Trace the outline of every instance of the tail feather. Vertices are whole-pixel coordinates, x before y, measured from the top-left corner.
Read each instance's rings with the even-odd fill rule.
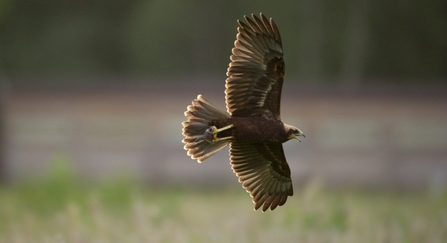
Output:
[[[183,127],[182,133],[185,137],[182,142],[185,143],[184,149],[188,151],[187,153],[192,159],[196,159],[200,162],[202,162],[211,156],[223,149],[229,142],[228,140],[224,140],[213,143],[210,143],[204,140],[196,141],[197,137],[202,136],[209,127],[208,123],[210,120],[231,118],[228,114],[217,107],[205,99],[202,95],[198,95],[197,99],[193,99],[192,105],[189,105],[185,114],[188,120],[182,123]]]

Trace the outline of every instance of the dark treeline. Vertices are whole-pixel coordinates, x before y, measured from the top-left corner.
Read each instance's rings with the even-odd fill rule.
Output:
[[[132,0],[58,1],[0,0],[1,72],[12,80],[16,77],[50,76],[65,77],[82,77],[103,75],[144,76],[220,75],[224,77],[236,32],[236,19],[242,19],[245,14],[262,12],[269,17],[273,17],[281,31],[286,57],[286,72],[290,80],[300,79],[305,81],[336,80],[342,84],[356,84],[370,80],[392,80],[396,82],[436,82],[447,79],[447,0],[410,1],[406,0],[345,0],[335,1],[325,0],[277,1],[195,0]]]

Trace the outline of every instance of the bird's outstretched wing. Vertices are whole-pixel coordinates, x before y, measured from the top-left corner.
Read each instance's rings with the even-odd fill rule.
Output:
[[[234,141],[230,145],[230,158],[233,171],[235,172],[243,186],[251,196],[255,205],[255,211],[262,206],[262,212],[268,209],[273,210],[278,206],[282,206],[286,201],[288,197],[293,195],[293,189],[290,174],[290,169],[285,158],[283,148],[281,143],[273,143],[265,144]]]
[[[245,117],[261,115],[274,119],[280,119],[280,105],[281,93],[284,76],[284,71],[283,52],[281,39],[278,28],[271,18],[269,22],[261,12],[260,19],[252,14],[253,20],[244,15],[244,17],[248,25],[243,22],[239,21],[238,32],[234,46],[232,50],[231,61],[227,70],[226,91],[225,90],[227,110],[232,116],[239,117]]]

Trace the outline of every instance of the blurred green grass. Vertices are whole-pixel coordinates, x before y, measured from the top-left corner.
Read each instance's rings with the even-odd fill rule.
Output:
[[[447,242],[447,194],[431,195],[427,192],[365,191],[359,190],[333,190],[325,189],[316,181],[312,181],[306,186],[296,189],[296,194],[283,206],[272,212],[253,211],[253,205],[248,194],[241,188],[217,188],[159,187],[147,186],[128,177],[113,176],[100,182],[83,182],[76,179],[72,169],[66,163],[55,163],[47,176],[40,180],[25,180],[2,186],[0,190],[0,242],[416,242]]]

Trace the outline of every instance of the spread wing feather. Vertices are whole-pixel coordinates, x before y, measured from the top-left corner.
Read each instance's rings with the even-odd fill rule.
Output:
[[[239,25],[238,32],[231,57],[231,62],[227,71],[226,90],[226,99],[227,111],[234,117],[245,117],[262,115],[268,118],[276,119],[280,120],[280,103],[281,93],[284,76],[284,68],[282,44],[280,35],[277,27],[273,20],[268,21],[261,12],[260,19],[252,14],[253,20],[246,16],[244,17],[248,24],[238,21]]]
[[[237,141],[233,141],[230,145],[230,158],[233,171],[235,172],[243,186],[251,196],[255,205],[255,211],[262,206],[262,212],[268,209],[272,210],[279,206],[283,205],[286,201],[288,197],[293,195],[293,189],[290,174],[290,169],[286,161],[281,143],[256,144]]]

